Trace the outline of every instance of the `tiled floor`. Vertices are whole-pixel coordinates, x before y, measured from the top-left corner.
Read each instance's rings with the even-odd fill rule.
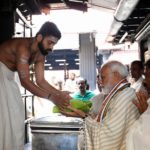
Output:
[[[24,147],[24,150],[32,150],[32,144],[31,143],[27,143]]]

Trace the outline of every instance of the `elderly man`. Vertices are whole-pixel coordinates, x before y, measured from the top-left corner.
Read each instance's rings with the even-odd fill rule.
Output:
[[[45,22],[40,29],[34,38],[14,38],[4,42],[0,46],[0,87],[0,129],[0,150],[23,150],[24,142],[24,113],[23,104],[20,93],[19,89],[14,81],[14,72],[18,72],[20,80],[22,86],[35,95],[43,98],[48,99],[54,103],[61,108],[65,107],[69,104],[70,96],[58,90],[53,87],[45,80],[44,75],[44,69],[45,57],[48,53],[52,51],[53,47],[58,41],[61,37],[61,33],[55,24],[51,22]],[[36,84],[30,78],[30,65],[34,65],[35,70],[35,76]]]
[[[137,120],[131,128],[127,136],[127,146],[126,150],[150,150],[150,97],[149,99],[150,95],[150,60],[148,60],[145,64],[145,68],[144,75],[145,73],[145,78],[144,82],[149,95],[146,95],[142,93],[138,93],[138,101],[134,100],[133,102],[137,107],[139,110],[139,111],[141,114],[140,118]]]
[[[128,74],[126,67],[124,65],[117,61],[110,61],[103,65],[100,71],[100,74],[103,91],[106,95],[100,108],[99,113],[98,115],[94,116],[88,116],[85,120],[85,145],[87,150],[126,150],[125,145],[126,135],[130,127],[140,115],[137,108],[133,105],[132,101],[133,99],[137,99],[135,92],[132,88],[129,87],[129,83],[127,82],[126,78]]]
[[[76,110],[70,106],[68,108],[72,110],[74,112],[69,113],[70,115],[75,116],[75,114],[82,117],[85,117],[85,125],[84,136],[85,146],[86,150],[125,150],[126,148],[125,143],[126,139],[126,135],[133,123],[139,118],[140,114],[137,108],[133,105],[132,101],[133,99],[137,99],[134,89],[129,87],[131,85],[127,82],[126,78],[128,74],[127,69],[123,64],[117,61],[110,61],[103,65],[99,73],[101,79],[102,94],[99,95],[99,106],[97,106],[95,112],[93,105],[92,108],[93,108],[88,115],[88,117],[86,117],[86,114],[80,111]],[[82,148],[83,144],[80,140],[80,145]],[[97,109],[98,107],[99,111]]]

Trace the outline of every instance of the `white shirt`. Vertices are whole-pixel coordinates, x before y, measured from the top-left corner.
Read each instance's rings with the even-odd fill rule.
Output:
[[[73,93],[77,91],[77,87],[76,80],[67,79],[65,83],[64,90],[67,91],[72,92]]]
[[[142,83],[143,83],[143,77],[141,76],[135,83],[131,84],[131,87],[135,89],[136,92],[143,91],[145,91],[145,88]]]

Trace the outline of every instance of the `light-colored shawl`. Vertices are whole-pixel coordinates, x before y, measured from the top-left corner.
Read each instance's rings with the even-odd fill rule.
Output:
[[[137,98],[136,97],[134,90],[128,87],[128,83],[124,80],[120,81],[122,82],[119,82],[105,99],[101,108],[100,111],[99,115],[95,118],[94,119],[89,116],[90,117],[85,118],[85,144],[86,150],[125,150],[125,144],[126,134],[129,129],[129,128],[139,116],[139,114],[137,108],[132,104],[132,100]]]

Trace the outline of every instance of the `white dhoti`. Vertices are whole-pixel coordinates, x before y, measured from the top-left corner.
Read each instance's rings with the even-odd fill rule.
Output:
[[[0,150],[23,150],[24,144],[24,109],[22,100],[19,88],[17,84],[14,80],[14,72],[13,72],[7,68],[4,64],[0,62]]]

